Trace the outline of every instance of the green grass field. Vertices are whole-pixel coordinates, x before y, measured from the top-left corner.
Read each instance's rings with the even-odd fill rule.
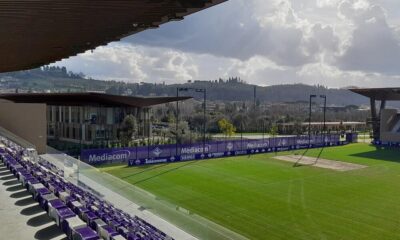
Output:
[[[367,165],[367,168],[346,172],[340,172],[308,166],[294,167],[292,163],[283,162],[273,159],[274,154],[268,154],[200,161],[130,168],[120,165],[103,167],[102,170],[150,192],[161,198],[178,205],[251,239],[394,239],[400,239],[400,151],[378,150],[366,144],[355,144],[346,146],[311,150],[306,153],[310,156],[316,156],[320,154],[322,158],[349,162]]]

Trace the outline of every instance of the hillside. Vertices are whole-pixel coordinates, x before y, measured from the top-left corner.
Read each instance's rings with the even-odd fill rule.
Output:
[[[201,88],[207,88],[207,99],[211,101],[254,101],[254,85],[249,84],[237,78],[231,78],[227,80],[195,81],[189,81],[184,84],[172,84],[172,85],[148,83],[128,83],[113,81],[96,80],[87,78],[82,74],[68,72],[66,68],[62,67],[45,67],[43,68],[18,72],[0,74],[0,89],[4,92],[27,91],[34,92],[65,92],[100,91],[112,94],[125,95],[156,96],[172,96],[176,95],[176,87]],[[332,89],[321,86],[312,86],[301,84],[291,84],[293,85],[256,86],[256,100],[262,102],[285,102],[308,101],[310,94],[326,95],[328,100],[328,104],[341,106],[346,105],[364,105],[368,104],[368,99],[353,93],[346,89]],[[201,99],[203,95],[199,94],[186,92],[181,92],[180,95],[192,95],[196,98]]]
[[[331,89],[321,86],[313,86],[301,84],[293,84],[289,85],[277,85],[264,87],[256,86],[256,100],[263,102],[286,102],[309,101],[309,94],[326,95],[328,100],[328,104],[341,106],[344,105],[364,105],[369,104],[368,99],[352,92],[346,89]],[[207,99],[225,101],[254,101],[254,85],[243,83],[226,83],[204,82],[193,82],[195,83],[190,83],[175,85],[165,85],[141,86],[137,94],[150,95],[148,94],[161,95],[166,93],[170,95],[176,94],[176,87],[207,88]],[[193,94],[196,98],[200,98],[203,96],[198,94]],[[182,95],[189,94],[184,92],[183,91]]]

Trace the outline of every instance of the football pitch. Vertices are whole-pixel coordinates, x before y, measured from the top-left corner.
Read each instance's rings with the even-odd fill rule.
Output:
[[[102,166],[102,170],[149,192],[164,200],[189,210],[250,239],[393,239],[400,239],[400,151],[388,150],[378,150],[372,146],[360,143],[337,147],[281,153],[278,155],[292,155],[297,154],[329,160],[341,161],[366,166],[366,167],[349,171],[338,171],[307,165],[298,165],[291,162],[277,160],[274,153],[218,159],[129,168],[124,165]]]

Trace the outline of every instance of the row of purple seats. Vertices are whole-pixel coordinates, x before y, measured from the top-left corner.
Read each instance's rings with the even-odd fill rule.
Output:
[[[13,175],[15,175],[22,185],[26,187],[28,191],[32,194],[33,198],[39,202],[40,206],[43,206],[44,200],[49,198],[52,194],[49,189],[44,186],[39,180],[37,175],[43,175],[43,173],[32,163],[23,159],[21,155],[14,149],[10,148],[0,149],[0,159]],[[69,239],[78,240],[96,240],[100,239],[99,235],[84,223],[83,221],[79,224],[72,222],[75,225],[69,224],[74,216],[73,212],[68,212],[69,208],[64,205],[65,207],[57,212],[56,220],[57,224],[67,235]]]
[[[133,217],[116,208],[111,204],[65,180],[62,176],[63,172],[54,165],[46,161],[42,161],[35,163],[23,159],[23,150],[16,148],[7,148],[5,149],[0,149],[0,155],[4,162],[17,177],[20,181],[32,194],[35,200],[39,201],[40,206],[49,213],[49,214],[67,235],[72,239],[77,230],[85,226],[85,224],[93,230],[101,237],[106,240],[118,239],[139,240],[172,239],[164,233],[142,219],[137,217]]]

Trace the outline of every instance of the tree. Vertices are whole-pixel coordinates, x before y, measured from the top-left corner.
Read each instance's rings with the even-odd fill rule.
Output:
[[[218,121],[218,125],[220,130],[224,135],[226,137],[234,135],[236,131],[236,129],[233,125],[233,124],[229,122],[229,121],[224,118]]]
[[[302,126],[300,121],[295,121],[293,127],[293,133],[291,134],[294,134],[298,136],[304,133],[303,132]]]
[[[204,124],[204,118],[203,114],[199,113],[195,113],[188,117],[188,121],[191,128],[194,129],[202,129]]]
[[[129,145],[129,144],[136,133],[137,131],[137,123],[136,118],[132,115],[126,115],[122,123],[122,126],[120,130],[120,139],[123,145],[125,146]]]
[[[272,125],[269,131],[269,134],[274,137],[275,136],[278,134],[278,129],[277,125]]]
[[[241,132],[242,132],[246,130],[250,120],[247,114],[245,113],[239,113],[235,115],[232,120],[233,120],[233,124],[239,128]]]

